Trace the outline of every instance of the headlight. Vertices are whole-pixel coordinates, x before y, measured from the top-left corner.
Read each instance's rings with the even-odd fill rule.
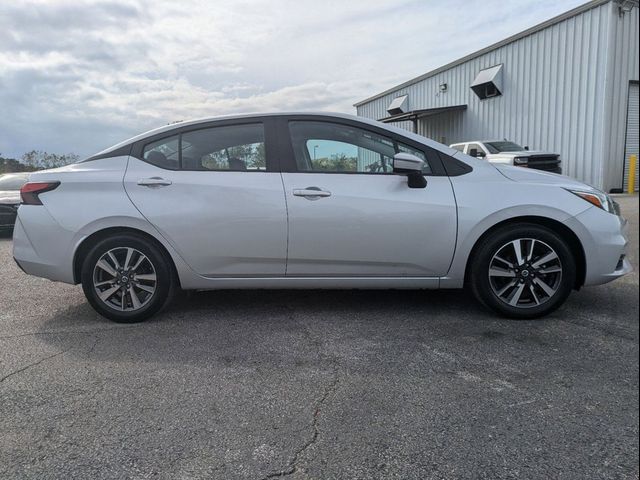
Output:
[[[614,201],[608,195],[603,192],[597,191],[568,190],[568,191],[576,195],[594,205],[610,213],[614,214],[619,215],[619,209]]]
[[[529,158],[527,157],[515,157],[513,161],[514,163],[514,165],[527,165],[528,163]]]

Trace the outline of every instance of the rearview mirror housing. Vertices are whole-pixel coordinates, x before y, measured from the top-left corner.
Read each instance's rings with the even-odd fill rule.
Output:
[[[427,182],[423,174],[425,163],[422,159],[412,154],[404,152],[399,152],[394,155],[393,160],[393,171],[395,174],[406,175],[408,180],[408,186],[411,188],[426,188]]]
[[[476,149],[477,148],[471,148],[468,154],[473,157],[478,158],[483,158],[487,155],[484,152],[484,151]]]
[[[425,163],[424,161],[415,155],[409,153],[401,152],[394,155],[393,160],[393,172],[400,174],[407,174],[415,172],[422,174]]]

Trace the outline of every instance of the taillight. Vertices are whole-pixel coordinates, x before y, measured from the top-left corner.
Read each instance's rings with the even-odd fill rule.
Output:
[[[22,203],[28,205],[43,205],[38,195],[53,190],[59,186],[61,182],[57,181],[55,182],[30,182],[25,184],[20,191]]]

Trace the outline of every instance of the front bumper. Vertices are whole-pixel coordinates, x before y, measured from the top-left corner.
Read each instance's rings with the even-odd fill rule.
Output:
[[[578,235],[583,247],[586,261],[585,286],[605,284],[633,271],[633,267],[626,257],[628,246],[628,223],[624,218],[604,211],[596,207],[592,207],[567,221],[567,225]]]
[[[538,166],[534,165],[530,165],[527,167],[533,170],[537,170],[558,174],[562,174],[562,169],[559,163],[557,166],[547,166],[540,165]]]

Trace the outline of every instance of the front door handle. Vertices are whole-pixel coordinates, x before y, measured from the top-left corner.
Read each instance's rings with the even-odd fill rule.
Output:
[[[148,178],[144,178],[138,180],[137,184],[141,186],[154,187],[168,186],[172,184],[172,181],[158,177],[152,177]]]
[[[293,195],[296,196],[304,197],[310,200],[318,200],[316,199],[332,196],[330,191],[323,190],[318,187],[308,187],[304,189],[293,189]]]

